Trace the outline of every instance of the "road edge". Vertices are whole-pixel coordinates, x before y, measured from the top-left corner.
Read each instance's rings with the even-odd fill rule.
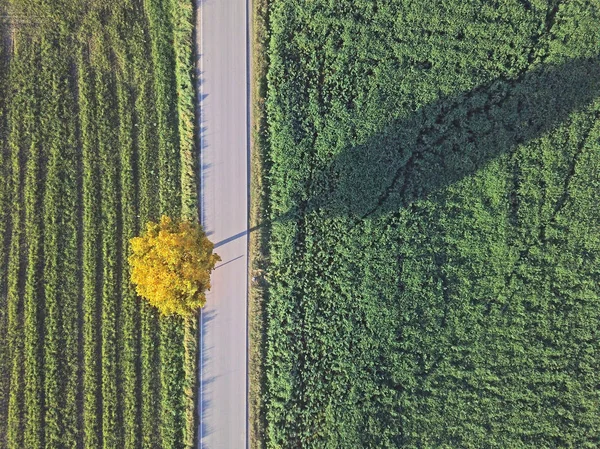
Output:
[[[248,56],[249,62],[249,118],[250,122],[249,145],[250,188],[249,193],[249,225],[248,254],[248,378],[248,440],[250,449],[264,449],[266,445],[266,428],[264,420],[264,374],[263,370],[264,356],[264,337],[265,315],[264,303],[267,295],[267,284],[264,275],[268,260],[268,238],[269,229],[267,223],[261,223],[261,218],[265,217],[268,209],[268,190],[266,185],[267,157],[266,152],[268,148],[265,105],[266,95],[266,77],[268,65],[268,36],[269,0],[248,0],[249,4],[248,18],[249,30],[248,42],[249,48]]]
[[[204,209],[202,206],[203,179],[201,169],[203,162],[201,123],[202,118],[201,113],[200,101],[202,93],[201,81],[202,69],[202,62],[199,56],[201,52],[201,0],[192,0],[193,4],[193,35],[192,39],[194,66],[193,65],[194,78],[193,78],[195,98],[194,99],[194,111],[195,133],[194,138],[196,146],[196,158],[198,162],[197,171],[197,186],[198,218],[202,227],[204,222]],[[193,448],[201,448],[201,430],[202,422],[201,418],[202,390],[202,384],[203,345],[202,336],[203,312],[201,308],[196,319],[197,327],[195,335],[198,343],[197,350],[197,369],[195,379],[196,383],[194,387],[195,391],[195,398]]]

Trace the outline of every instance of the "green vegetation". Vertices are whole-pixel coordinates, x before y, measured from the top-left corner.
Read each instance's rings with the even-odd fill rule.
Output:
[[[264,150],[268,173],[269,263],[266,273],[263,418],[265,447],[340,448],[377,447],[443,448],[599,447],[600,418],[600,230],[600,7],[593,0],[421,1],[316,1],[270,0],[268,85],[266,97],[268,143]]]
[[[266,182],[267,167],[264,162],[268,145],[265,104],[266,84],[266,74],[268,67],[268,22],[269,4],[268,0],[253,0],[251,13],[250,74],[250,113],[251,119],[250,180],[249,226],[253,231],[249,233],[249,253],[248,324],[248,421],[249,425],[248,436],[251,449],[264,448],[264,424],[261,413],[264,383],[262,381],[262,353],[264,345],[264,304],[266,284],[263,274],[268,262],[267,227],[261,226],[268,203],[268,196],[265,188]]]
[[[130,0],[122,2],[13,1],[0,7],[0,261],[0,338],[5,345],[0,354],[0,448],[177,448],[192,447],[195,438],[196,320],[173,317],[159,320],[156,312],[135,295],[128,268],[129,242],[145,222],[163,215],[197,217],[193,131],[192,46],[192,3],[187,0]]]

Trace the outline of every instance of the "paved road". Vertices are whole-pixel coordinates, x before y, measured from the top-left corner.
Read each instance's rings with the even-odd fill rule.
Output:
[[[200,416],[198,437],[200,449],[243,449],[247,447],[247,266],[248,142],[247,25],[247,0],[197,0],[199,9],[196,31],[198,60],[197,65],[200,94],[201,200],[202,222],[209,237],[216,244],[216,252],[223,258],[212,275],[212,288],[207,297],[207,304],[200,317],[201,337],[199,410]]]

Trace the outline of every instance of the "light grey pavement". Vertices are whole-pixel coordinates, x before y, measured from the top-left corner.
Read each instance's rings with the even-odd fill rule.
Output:
[[[247,38],[247,0],[196,0],[198,10],[196,27],[197,63],[200,108],[199,121],[201,157],[201,203],[202,223],[209,237],[215,244],[215,250],[222,258],[212,275],[212,288],[207,297],[207,304],[200,315],[200,373],[198,446],[203,449],[245,449],[247,445],[247,279],[248,127]]]

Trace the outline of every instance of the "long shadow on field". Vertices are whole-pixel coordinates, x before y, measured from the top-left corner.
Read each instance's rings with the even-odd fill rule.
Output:
[[[370,217],[396,211],[442,187],[452,184],[475,172],[497,157],[519,145],[537,138],[566,120],[571,113],[584,108],[600,95],[600,58],[574,60],[559,66],[547,65],[527,73],[513,80],[499,80],[454,97],[441,100],[421,109],[408,118],[394,123],[362,145],[348,148],[332,159],[332,163],[323,170],[317,170],[308,182],[309,200],[296,202],[301,206],[279,217],[275,221],[295,219],[310,211],[319,210],[334,216]]]

